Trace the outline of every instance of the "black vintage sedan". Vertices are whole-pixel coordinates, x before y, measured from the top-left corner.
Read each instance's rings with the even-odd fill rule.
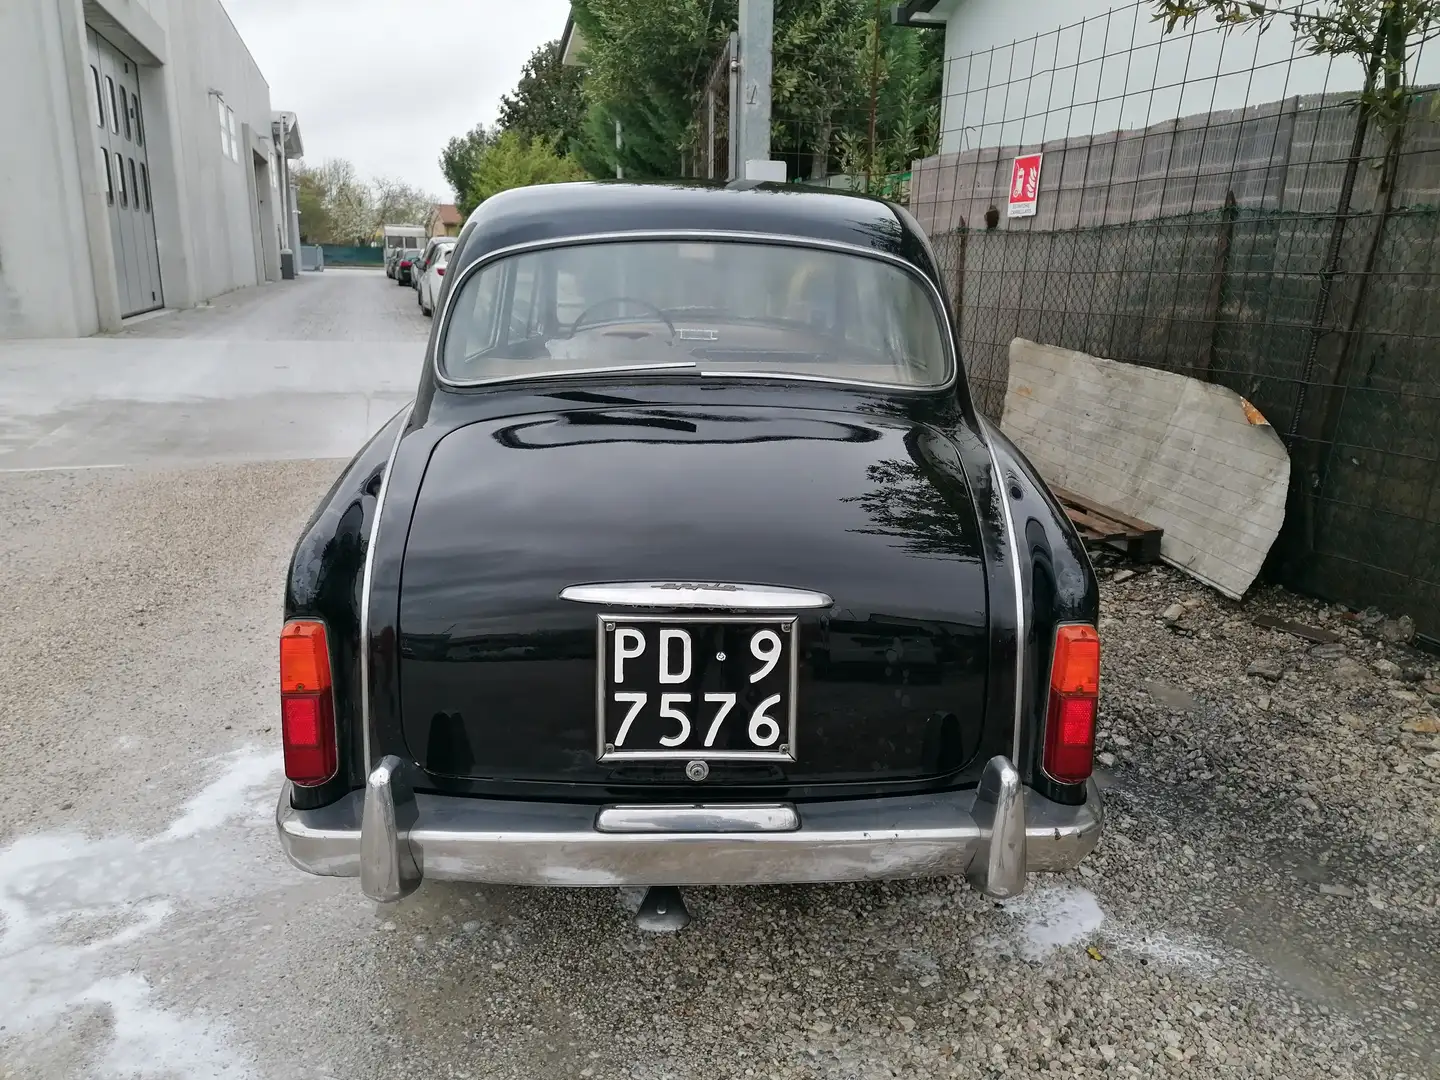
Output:
[[[977,415],[963,375],[945,287],[926,236],[903,208],[861,196],[747,182],[718,185],[602,183],[521,188],[489,199],[468,219],[450,263],[414,404],[389,421],[347,466],[303,532],[289,568],[280,654],[285,782],[276,814],[280,841],[293,864],[315,874],[358,877],[367,897],[394,902],[427,878],[552,886],[650,886],[649,918],[684,918],[677,885],[821,882],[961,874],[992,898],[1018,894],[1029,872],[1074,868],[1098,841],[1102,801],[1091,777],[1099,666],[1096,577],[1080,540],[1035,470],[997,428]]]

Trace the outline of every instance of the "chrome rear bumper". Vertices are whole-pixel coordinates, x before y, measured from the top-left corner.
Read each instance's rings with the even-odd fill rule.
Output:
[[[380,902],[396,901],[414,890],[423,878],[544,886],[734,885],[832,882],[964,874],[981,893],[1001,899],[1023,891],[1026,873],[1074,868],[1095,847],[1102,825],[1102,798],[1092,780],[1084,805],[1057,805],[1024,787],[1008,759],[996,756],[988,763],[978,789],[936,794],[815,803],[748,805],[712,804],[617,806],[506,801],[412,793],[403,778],[403,762],[388,756],[371,775],[366,789],[319,810],[294,810],[288,782],[282,790],[275,819],[285,855],[300,869],[319,875],[360,878],[364,894]]]

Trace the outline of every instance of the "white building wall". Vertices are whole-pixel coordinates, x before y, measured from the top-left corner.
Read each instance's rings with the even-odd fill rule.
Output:
[[[7,104],[0,117],[0,337],[74,337],[119,327],[113,257],[88,117],[84,38],[86,22],[139,65],[165,306],[188,307],[229,290],[280,278],[273,189],[269,177],[272,112],[268,85],[219,0],[0,0],[0,93]],[[240,161],[225,156],[215,90],[234,113]],[[256,170],[256,151],[267,164]]]
[[[1278,18],[1266,32],[1221,32],[1204,16],[1192,30],[1163,35],[1163,24],[1152,21],[1154,3],[1114,5],[1106,0],[942,0],[932,14],[947,16],[941,151],[946,153],[991,146],[1031,145],[1078,135],[1142,128],[1166,119],[1271,102],[1296,96],[1358,89],[1364,77],[1357,61],[1308,55],[1297,46],[1288,22]],[[1431,48],[1412,77],[1417,85],[1440,81],[1440,49]]]
[[[56,5],[25,0],[0,0],[0,97],[7,105],[0,113],[0,231],[0,336],[75,336],[94,332],[99,319],[91,277],[90,249],[83,215],[80,171],[71,108],[69,79],[63,64],[45,61],[61,54],[61,22]]]
[[[193,239],[192,257],[201,299],[257,282],[255,230],[251,214],[254,139],[262,138],[266,158],[270,153],[271,107],[269,87],[221,4],[213,0],[148,0],[152,11],[169,8],[165,23],[172,42],[167,74],[182,136],[181,168],[188,186]],[[226,106],[235,112],[236,135],[242,141],[239,164],[223,154],[217,99],[210,90],[219,90]],[[268,199],[268,178],[263,193]],[[274,275],[278,278],[278,255]]]

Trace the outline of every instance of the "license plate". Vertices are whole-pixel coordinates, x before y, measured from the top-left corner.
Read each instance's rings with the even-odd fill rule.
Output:
[[[599,760],[795,760],[798,621],[795,616],[599,616],[597,695]]]

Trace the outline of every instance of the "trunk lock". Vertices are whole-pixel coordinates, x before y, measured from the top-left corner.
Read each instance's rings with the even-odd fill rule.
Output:
[[[708,776],[709,772],[708,764],[704,761],[700,760],[692,760],[685,767],[685,774],[691,781],[698,782],[705,780]]]

